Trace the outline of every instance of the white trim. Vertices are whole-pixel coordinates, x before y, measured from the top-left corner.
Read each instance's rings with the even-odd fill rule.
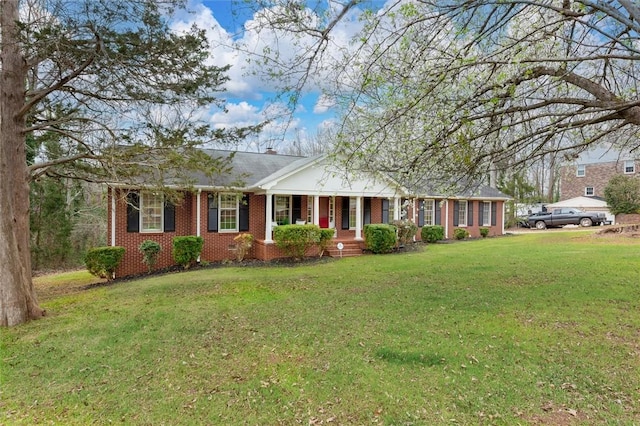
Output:
[[[445,239],[449,239],[449,199],[444,199],[445,207]]]
[[[318,225],[319,225],[319,208],[320,204],[319,203],[319,198],[321,198],[317,195],[313,195],[313,224]],[[307,199],[307,204],[309,201],[307,197]]]
[[[111,246],[116,246],[116,205],[115,188],[112,187],[111,190]]]
[[[196,219],[197,223],[196,236],[201,236],[201,197],[202,189],[198,189],[197,195],[197,199],[196,203],[197,205],[197,210]]]
[[[264,244],[273,244],[272,233],[273,209],[272,202],[273,198],[271,193],[268,190],[265,195],[266,197],[265,222],[265,237]]]
[[[357,196],[355,197],[356,201],[356,219],[355,236],[354,240],[362,240],[362,208],[361,203],[362,205],[362,198],[361,196]]]

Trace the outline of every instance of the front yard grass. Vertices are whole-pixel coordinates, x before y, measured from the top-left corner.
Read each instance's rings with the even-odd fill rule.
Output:
[[[589,232],[556,232],[430,245],[423,251],[397,255],[372,255],[297,267],[227,267],[164,275],[42,298],[49,317],[1,332],[0,424],[296,424],[640,424],[640,240],[596,237]]]

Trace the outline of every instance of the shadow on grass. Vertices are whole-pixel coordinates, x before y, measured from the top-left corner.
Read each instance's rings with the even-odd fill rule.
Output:
[[[376,356],[384,361],[393,364],[402,364],[432,366],[440,365],[445,363],[445,360],[441,357],[433,354],[427,355],[415,352],[402,352],[387,348],[381,348],[376,351]]]

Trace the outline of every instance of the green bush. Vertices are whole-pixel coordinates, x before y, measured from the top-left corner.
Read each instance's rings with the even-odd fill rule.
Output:
[[[407,220],[398,220],[393,223],[397,230],[397,235],[399,244],[403,246],[413,242],[413,239],[418,229],[417,225],[411,221]]]
[[[172,255],[175,262],[187,269],[195,263],[200,255],[202,250],[204,241],[202,237],[194,236],[177,236],[179,237],[174,237],[172,241],[173,247]]]
[[[484,238],[486,238],[489,234],[489,228],[480,228],[479,231],[480,231],[480,235]]]
[[[320,233],[318,241],[319,257],[321,257],[328,247],[330,243],[333,238],[335,232],[334,229],[320,229],[319,231]]]
[[[454,238],[458,240],[462,240],[468,237],[469,235],[468,231],[466,229],[460,228],[455,228],[454,231]]]
[[[422,227],[421,234],[421,238],[423,242],[432,243],[439,241],[444,239],[444,227],[439,225],[433,226],[426,226]]]
[[[396,229],[395,225],[383,224],[368,224],[364,226],[365,247],[372,252],[378,254],[391,252],[396,245],[397,242]]]
[[[148,266],[148,272],[151,272],[157,262],[158,256],[161,250],[161,246],[158,242],[151,240],[145,240],[140,244],[139,249],[143,256],[142,262]]]
[[[317,244],[320,240],[320,228],[316,225],[308,224],[310,225],[286,225],[278,226],[273,229],[273,238],[277,247],[281,249],[286,255],[298,259],[302,259],[309,248]]]
[[[125,248],[118,246],[109,246],[107,247],[100,247],[89,249],[84,258],[84,262],[88,271],[93,275],[101,278],[105,278],[111,281],[114,277],[114,273],[121,261],[125,253]]]
[[[610,179],[604,190],[604,197],[611,213],[615,215],[620,214],[640,213],[640,180],[634,177],[622,175],[617,175]]]

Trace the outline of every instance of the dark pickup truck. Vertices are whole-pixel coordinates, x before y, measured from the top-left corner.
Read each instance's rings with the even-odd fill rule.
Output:
[[[607,219],[603,213],[591,212],[586,212],[578,209],[568,208],[558,208],[551,211],[536,213],[528,217],[528,223],[530,227],[538,229],[545,229],[549,227],[559,227],[571,224],[586,227],[594,225],[599,225],[605,223]]]

